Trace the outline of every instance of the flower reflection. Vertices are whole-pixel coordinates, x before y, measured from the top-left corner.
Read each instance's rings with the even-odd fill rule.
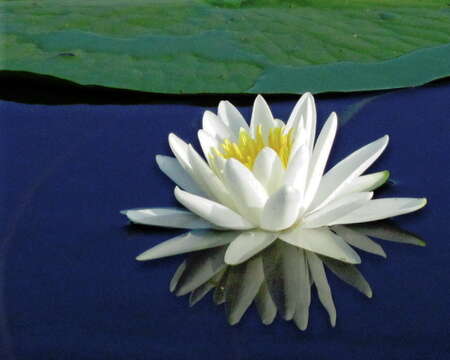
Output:
[[[283,242],[276,242],[242,264],[234,266],[227,265],[224,261],[226,245],[194,253],[179,266],[170,283],[170,290],[178,296],[189,295],[189,302],[192,307],[209,293],[213,291],[213,301],[217,304],[224,304],[228,320],[231,325],[237,324],[254,301],[262,322],[271,325],[277,314],[286,320],[292,320],[300,330],[305,330],[308,324],[312,285],[316,288],[317,294],[321,303],[328,313],[331,325],[336,326],[336,310],[327,277],[327,272],[331,272],[344,282],[352,286],[368,297],[372,297],[372,288],[355,265],[317,254]],[[353,246],[361,250],[385,257],[384,249],[370,237],[396,242],[421,246],[426,244],[417,236],[403,230],[389,222],[385,221],[375,223],[333,227],[332,230],[341,236]]]

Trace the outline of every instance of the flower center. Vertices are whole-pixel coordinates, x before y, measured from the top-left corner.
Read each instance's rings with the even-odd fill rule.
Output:
[[[285,134],[284,131],[285,127],[275,127],[271,128],[266,139],[263,135],[262,126],[258,125],[256,129],[256,133],[254,137],[246,130],[242,128],[240,130],[239,137],[236,142],[232,142],[228,139],[224,140],[222,144],[218,148],[214,148],[213,152],[217,157],[221,157],[225,159],[234,158],[238,160],[250,169],[252,169],[256,158],[261,150],[265,147],[270,147],[277,153],[284,167],[286,168],[289,160],[290,153],[292,146],[292,130],[291,130]]]

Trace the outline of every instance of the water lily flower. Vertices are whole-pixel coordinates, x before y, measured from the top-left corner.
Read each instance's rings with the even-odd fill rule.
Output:
[[[425,198],[391,198],[373,199],[373,191],[387,180],[390,172],[384,171],[364,175],[365,171],[377,160],[388,144],[388,136],[383,136],[350,154],[325,173],[326,166],[338,126],[336,113],[331,113],[316,138],[316,110],[313,96],[307,92],[298,101],[286,123],[274,117],[263,96],[256,96],[249,125],[240,113],[229,101],[220,101],[217,115],[207,110],[203,117],[203,126],[198,133],[203,155],[174,134],[169,134],[169,145],[175,157],[158,155],[156,160],[160,168],[176,185],[173,195],[185,209],[171,208],[130,209],[122,212],[134,223],[192,230],[158,245],[136,257],[141,261],[227,245],[224,256],[225,264],[236,265],[245,262],[276,241],[281,241],[314,254],[353,264],[361,263],[359,255],[352,247],[356,244],[340,225],[370,222],[416,211],[426,204]]]

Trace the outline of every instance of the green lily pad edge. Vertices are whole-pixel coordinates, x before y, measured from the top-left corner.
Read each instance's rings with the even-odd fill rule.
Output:
[[[431,81],[450,76],[450,8],[445,0],[430,0],[426,2],[415,0],[355,0],[349,1],[325,0],[261,0],[257,1],[247,0],[136,0],[132,2],[121,0],[94,0],[84,4],[73,0],[35,0],[31,2],[18,0],[0,0],[0,15],[3,24],[0,35],[0,72],[23,72],[50,76],[79,84],[166,94],[228,94],[232,93],[295,94],[310,91],[314,93],[380,90],[423,85]]]
[[[375,63],[364,64],[348,62],[307,67],[299,69],[280,68],[268,70],[267,74],[261,77],[252,88],[248,89],[247,93],[302,93],[308,91],[313,93],[334,92],[345,92],[383,90],[423,85],[432,81],[450,76],[450,44],[442,46],[418,50],[412,53],[391,60]],[[277,81],[277,89],[270,90],[270,84]]]

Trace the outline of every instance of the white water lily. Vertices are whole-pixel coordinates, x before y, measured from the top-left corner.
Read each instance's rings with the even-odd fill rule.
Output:
[[[169,134],[169,143],[175,158],[159,155],[155,158],[161,170],[176,183],[174,195],[186,209],[155,208],[123,210],[132,223],[187,229],[193,230],[164,242],[139,255],[137,259],[141,261],[226,245],[225,264],[232,265],[243,263],[276,241],[282,241],[307,251],[351,264],[361,263],[359,255],[354,251],[355,240],[345,235],[339,225],[369,222],[412,212],[421,208],[427,203],[425,198],[393,198],[373,199],[373,190],[384,183],[389,175],[388,171],[362,175],[380,156],[388,144],[388,135],[384,136],[355,151],[325,173],[326,166],[338,126],[336,113],[330,114],[316,139],[316,110],[312,94],[306,93],[297,102],[287,122],[274,118],[263,96],[256,97],[249,126],[237,109],[227,101],[220,101],[217,115],[209,111],[204,112],[202,129],[197,133],[204,156],[174,134]]]

